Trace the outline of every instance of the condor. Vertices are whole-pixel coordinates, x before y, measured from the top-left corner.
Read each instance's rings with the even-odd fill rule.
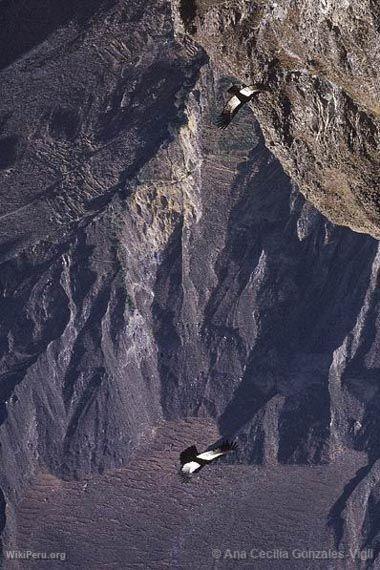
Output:
[[[264,91],[268,91],[266,87],[260,84],[256,84],[249,86],[243,85],[234,85],[227,90],[232,96],[226,104],[216,123],[219,128],[224,129],[228,126],[233,118],[241,108],[245,104],[251,100],[255,95]]]
[[[180,460],[181,466],[180,473],[186,477],[190,477],[195,473],[199,472],[204,466],[211,463],[216,459],[225,455],[232,451],[237,451],[237,444],[233,442],[224,441],[218,448],[203,452],[199,454],[195,445],[192,446],[183,451],[180,455]]]

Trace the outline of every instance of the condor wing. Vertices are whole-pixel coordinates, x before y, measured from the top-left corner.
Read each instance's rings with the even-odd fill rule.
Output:
[[[235,95],[229,99],[220,115],[217,120],[217,124],[218,128],[224,129],[228,126],[232,119],[243,105],[244,103]]]
[[[197,449],[195,445],[193,445],[184,450],[180,455],[180,461],[181,465],[183,465],[194,460],[198,453]]]
[[[237,445],[235,442],[231,442],[225,441],[218,448],[211,450],[207,451],[197,455],[196,458],[205,461],[212,461],[217,458],[225,455],[232,451],[237,451]]]

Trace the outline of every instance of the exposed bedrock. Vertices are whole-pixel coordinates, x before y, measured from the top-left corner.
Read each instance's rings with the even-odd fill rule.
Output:
[[[268,145],[305,196],[334,223],[348,226],[357,231],[380,237],[380,164],[379,139],[380,111],[379,97],[380,85],[380,14],[378,2],[370,0],[277,0],[226,0],[173,0],[178,32],[191,34],[205,49],[216,67],[246,83],[260,81],[267,83],[270,91],[257,96],[254,106]]]
[[[160,420],[197,416],[215,419],[223,436],[237,436],[240,443],[239,461],[251,463],[327,463],[351,448],[366,453],[371,466],[379,456],[379,312],[380,294],[378,241],[332,224],[304,198],[271,151],[250,109],[245,107],[226,133],[216,130],[212,124],[230,82],[208,60],[204,50],[180,46],[175,40],[170,5],[161,2],[95,3],[84,30],[75,18],[61,21],[56,29],[43,34],[1,72],[0,202],[0,393],[1,399],[0,482],[7,504],[7,533],[15,526],[13,505],[38,469],[60,478],[72,479],[126,464],[136,448],[150,441]],[[276,141],[274,151],[305,193],[312,197],[308,180],[290,169],[284,143]],[[352,488],[332,514],[334,525],[344,533]],[[317,147],[346,159],[323,131],[312,139]],[[375,159],[369,154],[360,167],[346,172],[350,184],[369,171],[365,165]],[[267,142],[271,127],[265,116],[265,100],[258,110]],[[365,519],[369,529],[374,519],[372,506]],[[350,210],[349,200],[344,199],[340,211]],[[275,130],[281,138],[281,120]]]

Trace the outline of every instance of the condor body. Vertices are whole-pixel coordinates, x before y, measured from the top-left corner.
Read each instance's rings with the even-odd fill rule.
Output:
[[[251,100],[255,94],[262,92],[267,89],[261,84],[256,84],[249,86],[243,85],[234,85],[227,90],[232,96],[227,102],[222,112],[217,121],[217,126],[222,129],[225,129],[230,123],[233,118],[241,108],[245,104]]]
[[[231,443],[227,441],[221,444],[218,448],[200,453],[198,453],[196,446],[192,446],[183,451],[180,455],[181,471],[180,469],[181,474],[187,477],[190,477],[201,470],[204,466],[209,464],[218,458],[238,449],[236,443]]]

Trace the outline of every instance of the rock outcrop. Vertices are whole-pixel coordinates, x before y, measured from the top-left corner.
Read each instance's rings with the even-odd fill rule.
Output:
[[[310,0],[234,0],[222,2],[218,0],[173,0],[180,32],[192,35],[206,50],[214,65],[245,83],[260,81],[267,84],[270,91],[259,96],[254,106],[268,145],[305,196],[334,223],[348,226],[354,230],[380,237],[380,153],[379,149],[380,103],[380,11],[378,3],[371,0],[358,1]]]
[[[361,192],[375,192],[376,160],[376,110],[370,90],[358,100],[360,76],[349,94],[342,77],[339,88],[332,78],[285,66],[280,57],[260,77],[270,79],[274,94],[260,96],[256,119],[247,106],[223,134],[213,126],[229,83],[221,62],[237,77],[255,78],[265,66],[266,50],[258,60],[254,44],[250,60],[234,26],[218,63],[215,41],[228,14],[223,5],[203,12],[174,5],[174,16],[167,1],[95,3],[80,19],[74,9],[58,17],[54,30],[48,27],[2,56],[0,164],[1,205],[0,346],[1,427],[0,432],[0,484],[7,507],[6,541],[16,525],[14,506],[35,474],[43,469],[59,479],[78,479],[126,464],[162,419],[178,420],[191,415],[211,419],[225,436],[238,436],[242,463],[331,463],[347,450],[362,451],[368,458],[368,468],[331,512],[331,524],[345,534],[352,509],[367,509],[352,494],[360,480],[360,497],[373,497],[369,469],[378,457],[379,397],[378,389],[379,349],[380,258],[376,239],[332,224],[303,197],[299,189],[334,220],[377,236],[376,202],[367,201],[356,207]],[[345,176],[347,193],[328,191],[321,178],[336,169],[329,181]],[[354,526],[357,541],[373,542],[376,532]],[[207,50],[180,38],[184,33],[194,34]],[[261,30],[263,2],[252,16]],[[352,139],[346,141],[348,116],[352,118]],[[234,16],[243,25],[249,16],[244,10]],[[297,135],[294,126],[311,114]],[[277,4],[277,22],[287,21]],[[376,520],[369,509],[366,525]],[[312,122],[323,115],[328,123]],[[319,111],[312,115],[313,100]]]

